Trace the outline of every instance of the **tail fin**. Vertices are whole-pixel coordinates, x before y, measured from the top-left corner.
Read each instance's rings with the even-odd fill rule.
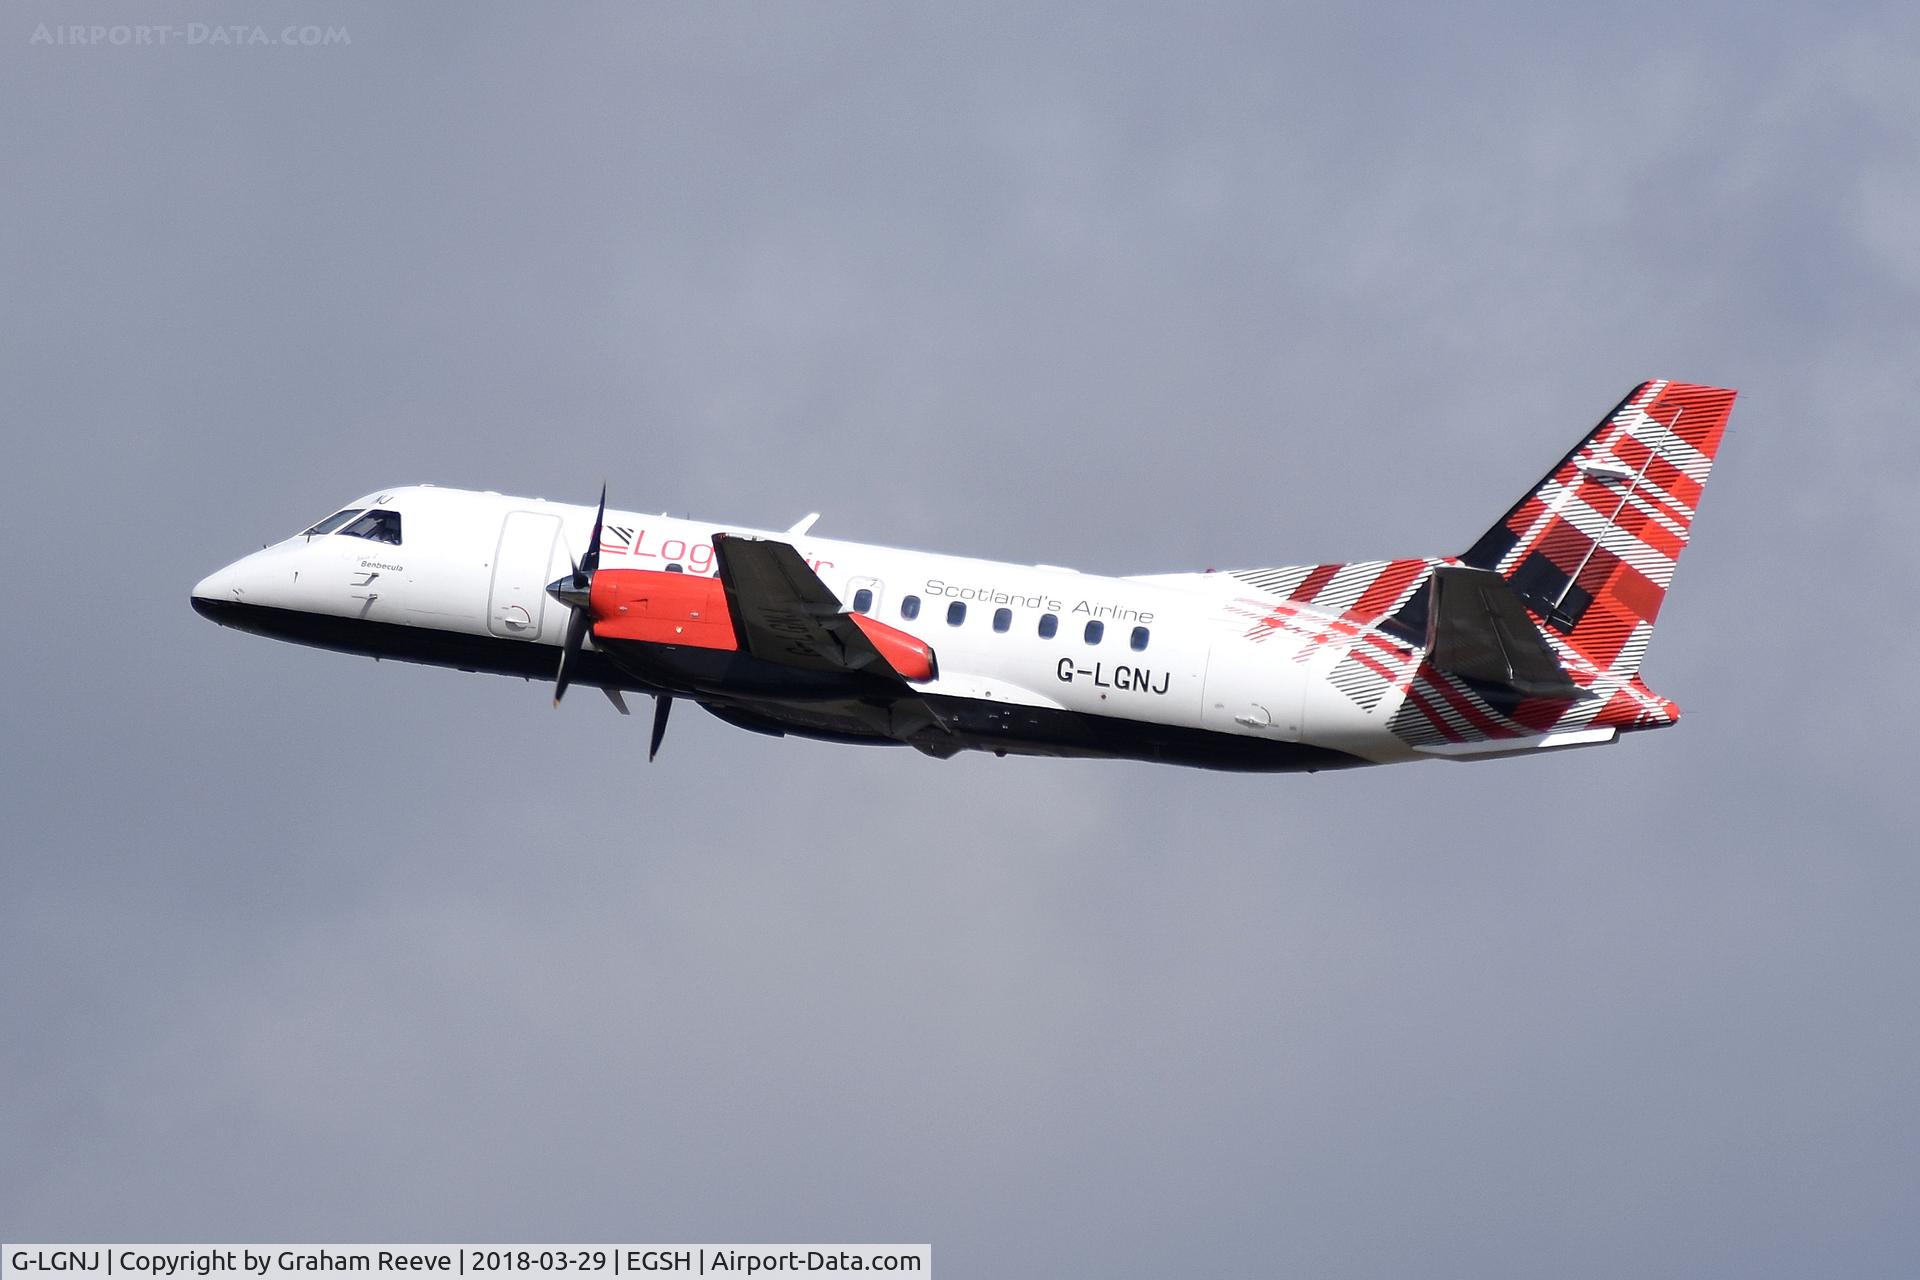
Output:
[[[1530,609],[1600,669],[1623,678],[1635,676],[1682,550],[1737,392],[1667,381],[1650,381],[1638,387],[1461,558],[1464,564],[1501,574]]]

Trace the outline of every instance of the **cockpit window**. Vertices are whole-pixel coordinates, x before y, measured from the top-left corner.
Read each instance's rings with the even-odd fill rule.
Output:
[[[366,511],[357,519],[338,531],[343,535],[365,538],[376,542],[398,545],[402,542],[400,512],[389,510],[375,509]]]
[[[337,530],[349,520],[360,514],[363,509],[355,508],[340,511],[330,516],[304,531],[303,536],[310,537],[328,534]]]

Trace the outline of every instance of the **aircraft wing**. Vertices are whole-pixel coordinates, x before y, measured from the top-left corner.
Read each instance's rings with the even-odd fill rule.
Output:
[[[794,548],[787,543],[715,533],[716,574],[722,584],[740,649],[756,658],[801,669],[870,675],[881,690],[878,700],[847,704],[845,710],[855,721],[905,742],[931,729],[950,733],[938,713],[922,698]]]
[[[805,669],[835,672],[862,672],[899,682],[906,693],[907,684],[820,578],[788,543],[716,533],[713,538],[717,575],[722,583],[740,649],[756,658]]]

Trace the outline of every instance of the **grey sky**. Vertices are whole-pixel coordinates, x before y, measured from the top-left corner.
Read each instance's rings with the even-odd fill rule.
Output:
[[[943,1275],[1911,1275],[1920,1265],[1920,950],[1912,817],[1914,352],[1920,349],[1920,25],[1897,4],[1764,18],[1749,6],[1147,8],[651,5],[477,15],[469,6],[99,6],[12,6],[0,31],[0,365],[6,389],[7,722],[0,764],[0,1237],[932,1240]],[[378,485],[422,481],[590,499],[776,527],[816,508],[834,535],[1126,573],[1461,550],[1638,379],[1659,376],[1739,386],[1742,397],[1646,670],[1690,714],[1675,731],[1548,760],[1250,779],[1135,765],[954,759],[766,740],[684,711],[652,769],[643,726],[533,685],[321,654],[213,629],[186,607],[198,576]],[[35,46],[40,21],[342,25],[351,45],[322,49]]]

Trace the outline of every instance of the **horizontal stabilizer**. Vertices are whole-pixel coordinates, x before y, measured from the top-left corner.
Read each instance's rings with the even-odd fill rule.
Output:
[[[1575,700],[1586,695],[1574,684],[1528,616],[1525,608],[1509,583],[1497,573],[1474,568],[1443,566],[1434,568],[1431,579],[1432,601],[1428,617],[1427,660],[1435,669],[1472,680],[1510,687],[1524,697]]]
[[[1413,748],[1422,754],[1438,758],[1460,761],[1508,757],[1561,749],[1610,743],[1618,739],[1618,729],[1612,726],[1551,732],[1546,734],[1459,742],[1420,743]]]

